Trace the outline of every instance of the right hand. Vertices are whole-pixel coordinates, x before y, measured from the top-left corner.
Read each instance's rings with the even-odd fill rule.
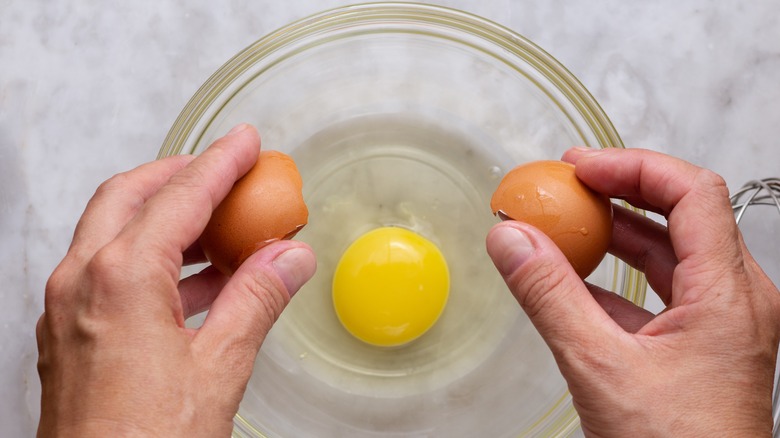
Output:
[[[637,149],[569,150],[562,159],[574,163],[577,176],[594,190],[666,216],[668,228],[624,208],[616,207],[610,252],[645,274],[650,285],[668,307],[656,316],[617,295],[581,281],[554,243],[538,230],[524,223],[508,221],[495,226],[487,237],[487,250],[515,297],[548,344],[567,383],[586,435],[610,437],[641,436],[770,436],[772,431],[771,400],[774,370],[780,332],[780,293],[749,254],[736,225],[723,179],[712,172],[662,154]]]

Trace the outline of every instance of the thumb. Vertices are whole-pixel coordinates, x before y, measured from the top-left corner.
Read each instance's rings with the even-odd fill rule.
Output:
[[[592,345],[594,337],[600,341],[607,339],[616,327],[614,322],[594,299],[583,282],[554,243],[543,233],[530,225],[513,221],[505,221],[493,227],[487,237],[487,250],[496,267],[504,278],[508,287],[557,358],[569,357],[568,353],[579,351],[583,345]]]
[[[209,312],[197,336],[212,350],[229,350],[229,352],[217,352],[228,354],[234,359],[249,359],[251,364],[265,337],[291,298],[305,282],[312,277],[316,269],[316,260],[311,248],[304,243],[292,241],[279,241],[264,247],[248,258],[237,270],[211,305]]]

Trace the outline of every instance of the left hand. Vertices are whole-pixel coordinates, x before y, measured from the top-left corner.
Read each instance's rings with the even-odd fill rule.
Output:
[[[45,310],[37,325],[42,402],[39,436],[228,436],[262,341],[292,295],[315,271],[315,260],[310,248],[301,242],[281,241],[265,247],[246,260],[231,279],[210,268],[179,282],[181,265],[203,259],[196,242],[213,210],[229,191],[235,181],[250,169],[259,155],[260,139],[254,128],[243,124],[219,140],[198,157],[176,156],[149,163],[104,182],[90,201],[78,225],[69,252],[52,275],[46,287]],[[210,307],[210,312],[200,329],[185,329],[184,319]]]

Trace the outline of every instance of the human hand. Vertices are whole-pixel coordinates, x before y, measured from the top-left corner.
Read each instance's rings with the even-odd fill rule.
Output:
[[[37,325],[42,400],[38,436],[230,436],[233,419],[251,373],[256,353],[270,328],[297,289],[315,273],[315,258],[308,245],[284,240],[265,247],[246,260],[230,279],[211,267],[180,281],[181,265],[204,260],[196,242],[214,209],[236,180],[250,169],[258,157],[261,142],[255,129],[242,124],[198,156],[175,156],[152,162],[107,180],[95,193],[78,224],[70,248],[46,285],[45,310]],[[184,328],[185,318],[209,308],[209,313],[200,329]]]
[[[583,283],[551,240],[528,224],[509,221],[496,225],[487,236],[487,249],[499,272],[550,348],[568,385],[586,435],[608,437],[643,436],[770,436],[772,428],[771,397],[775,362],[780,334],[780,294],[747,251],[733,217],[724,180],[715,174],[680,160],[650,151],[613,149],[593,150],[571,149],[562,158],[575,164],[577,176],[592,189],[667,217],[666,227],[624,208],[616,207],[610,252],[642,272],[667,307],[657,317],[613,293]]]

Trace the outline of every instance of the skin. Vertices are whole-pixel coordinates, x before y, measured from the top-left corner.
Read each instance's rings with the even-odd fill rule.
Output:
[[[37,325],[42,401],[38,436],[228,436],[260,344],[296,290],[313,275],[316,265],[312,250],[302,242],[282,241],[269,245],[248,258],[230,279],[211,268],[179,281],[181,266],[204,260],[196,242],[215,207],[258,157],[260,141],[255,129],[242,124],[197,157],[178,156],[152,162],[106,181],[95,193],[76,228],[71,248],[46,284],[45,311]],[[669,229],[623,209],[616,210],[611,252],[642,271],[668,307],[657,317],[612,293],[583,283],[554,244],[536,229],[516,221],[494,226],[487,238],[487,250],[512,291],[550,347],[568,384],[588,436],[768,436],[771,429],[771,386],[780,328],[780,296],[744,247],[732,216],[724,183],[717,175],[673,158],[641,150],[569,151],[563,158],[576,164],[577,175],[593,189],[667,216]],[[184,319],[205,309],[211,309],[201,329],[185,329]]]
[[[267,332],[297,289],[315,273],[315,258],[310,248],[301,242],[279,241],[253,254],[230,279],[211,268],[179,282],[181,265],[204,260],[196,243],[214,208],[234,184],[256,162],[261,142],[255,129],[242,124],[197,157],[176,156],[146,164],[106,181],[95,193],[78,224],[70,248],[46,285],[45,310],[37,325],[42,401],[38,436],[86,437],[101,436],[230,436],[233,418],[248,382],[256,354]],[[207,308],[211,309],[201,329],[184,328],[184,319]]]
[[[631,149],[586,150],[573,149],[566,152],[562,159],[575,164],[577,176],[592,189],[667,217],[666,227],[621,207],[615,210],[613,237],[609,251],[646,274],[649,283],[666,305],[666,310],[655,316],[618,296],[581,281],[556,246],[539,230],[519,222],[508,221],[494,226],[487,238],[487,250],[508,286],[550,348],[569,388],[585,434],[594,437],[654,436],[696,437],[707,436],[752,437],[772,435],[771,398],[774,370],[780,331],[780,294],[747,251],[734,220],[725,183],[720,176],[681,160],[645,150]]]

